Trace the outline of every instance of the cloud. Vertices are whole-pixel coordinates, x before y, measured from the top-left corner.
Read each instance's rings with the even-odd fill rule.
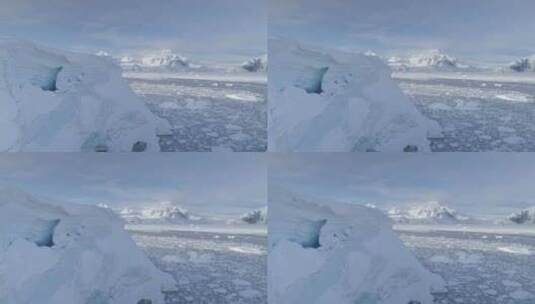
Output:
[[[532,186],[535,175],[535,156],[528,154],[500,153],[441,153],[433,154],[345,153],[327,153],[320,155],[312,154],[290,155],[274,155],[270,157],[269,183],[281,185],[306,194],[320,197],[358,203],[373,203],[384,206],[436,200],[448,203],[453,207],[468,213],[490,215],[503,215],[530,204],[534,205],[535,190]]]
[[[130,0],[107,1],[103,0],[84,1],[78,0],[57,0],[47,1],[46,5],[36,0],[24,0],[18,1],[0,0],[0,35],[8,35],[34,41],[48,46],[92,52],[104,48],[114,53],[139,50],[158,47],[172,48],[179,52],[214,58],[221,58],[238,53],[266,53],[267,11],[264,0],[224,0],[174,1],[158,0],[154,1]]]
[[[527,39],[535,29],[535,20],[530,16],[535,6],[534,1],[524,0],[503,1],[499,0],[475,0],[471,1],[457,0],[446,1],[406,0],[391,1],[385,0],[330,1],[312,0],[272,0],[270,7],[270,35],[285,36],[311,44],[348,49],[352,48],[358,51],[372,49],[380,53],[397,52],[420,48],[442,48],[456,55],[465,55],[469,57],[496,56],[503,55],[516,56],[519,49],[527,53],[535,46],[535,42]]]
[[[37,194],[62,200],[93,204],[104,203],[115,206],[149,204],[164,201],[175,201],[194,210],[211,211],[228,210],[240,213],[244,210],[264,206],[266,202],[266,167],[265,158],[263,154],[219,153],[173,153],[123,154],[45,153],[4,154],[0,156],[0,184],[15,186]]]

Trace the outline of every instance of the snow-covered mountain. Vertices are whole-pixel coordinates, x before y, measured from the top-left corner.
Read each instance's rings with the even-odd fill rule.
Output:
[[[177,69],[181,69],[190,67],[190,63],[188,59],[178,54],[174,53],[170,50],[163,50],[155,54],[147,55],[141,58],[142,66],[146,67],[161,68],[173,70]]]
[[[132,56],[124,56],[116,59],[124,71],[136,71],[159,72],[175,72],[188,71],[201,68],[201,66],[194,64],[187,58],[168,49],[157,51],[134,57]]]
[[[241,66],[241,68],[249,72],[257,72],[266,71],[267,69],[267,55],[265,56],[252,58],[244,62]]]
[[[522,224],[535,224],[535,206],[533,207],[521,210],[510,215],[507,219],[509,223]]]
[[[535,56],[531,56],[529,57],[521,58],[517,60],[509,65],[509,69],[516,72],[531,72],[535,71]]]
[[[452,71],[468,69],[469,65],[462,64],[455,58],[448,55],[439,50],[430,50],[404,57],[394,56],[387,59],[388,64],[393,70],[400,71],[426,70],[433,71]]]
[[[138,247],[124,229],[121,221],[110,210],[93,206],[43,201],[21,191],[9,189],[0,189],[0,303],[31,303],[54,304],[83,303],[107,303],[111,304],[138,303],[143,299],[152,301],[142,303],[164,304],[163,290],[174,290],[175,283],[171,276],[158,270]]]
[[[7,38],[0,38],[0,151],[66,151],[126,151],[139,150],[159,151],[158,134],[166,134],[169,130],[169,124],[151,113],[144,102],[135,95],[121,75],[121,69],[112,62],[109,58],[48,49],[30,43]]]
[[[443,290],[444,282],[440,277],[424,268],[416,258],[403,244],[396,234],[392,231],[391,222],[381,211],[363,206],[332,203],[323,203],[318,200],[306,199],[273,185],[269,190],[269,204],[272,217],[269,222],[268,253],[268,294],[273,303],[287,304],[294,303],[327,304],[373,303],[378,304],[421,303],[433,303],[431,292]]]
[[[410,206],[402,208],[396,207],[392,208],[387,211],[388,216],[398,223],[417,224],[456,224],[466,222],[470,220],[470,218],[466,216],[458,214],[454,209],[442,205],[438,202],[426,202],[428,203],[410,205]]]
[[[420,113],[412,102],[405,96],[391,77],[391,71],[379,57],[325,50],[317,51],[292,41],[281,39],[270,39],[269,48],[272,55],[268,72],[270,81],[268,88],[270,97],[269,110],[269,150],[276,151],[430,151],[429,137],[442,137],[441,129],[437,122],[429,120]]]
[[[267,223],[267,207],[259,209],[253,210],[244,214],[240,217],[240,222],[246,223],[249,224],[263,224]]]
[[[136,208],[124,208],[117,213],[126,221],[130,223],[186,223],[192,221],[199,221],[201,217],[191,214],[187,209],[170,202],[163,202],[163,203],[147,206]]]

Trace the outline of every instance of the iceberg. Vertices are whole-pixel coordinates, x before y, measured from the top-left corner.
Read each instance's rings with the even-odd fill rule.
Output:
[[[430,151],[429,137],[442,137],[440,125],[436,122],[425,118],[402,92],[391,78],[391,70],[376,56],[369,56],[362,54],[353,54],[330,50],[314,50],[289,40],[274,38],[269,41],[269,51],[272,57],[270,65],[268,90],[269,94],[269,151]]]
[[[132,151],[136,142],[138,147],[143,146],[145,151],[159,151],[158,135],[168,133],[170,128],[168,122],[155,116],[142,101],[132,91],[121,75],[121,69],[107,57],[80,54],[43,48],[28,42],[7,38],[0,38],[0,117],[0,151],[56,152],[103,151]]]
[[[304,198],[277,186],[272,186],[269,191],[270,215],[269,227],[268,284],[269,301],[273,303],[342,304],[400,304],[433,303],[432,292],[443,292],[445,284],[441,277],[426,270],[403,244],[393,231],[391,221],[379,210],[359,205],[335,203],[323,203],[319,200]]]
[[[134,242],[123,228],[123,222],[108,209],[95,206],[43,201],[19,190],[1,188],[0,193],[0,303],[10,303],[27,304],[35,303],[50,304],[62,304],[83,303],[87,304],[164,303],[163,291],[175,290],[175,283],[171,276],[158,270]]]

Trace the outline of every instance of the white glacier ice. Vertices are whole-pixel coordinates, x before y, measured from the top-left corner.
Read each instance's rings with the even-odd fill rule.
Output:
[[[345,53],[331,50],[327,51],[316,51],[285,39],[274,38],[269,41],[269,52],[273,55],[270,63],[269,76],[269,150],[275,151],[430,151],[428,137],[441,137],[440,125],[420,114],[414,105],[401,91],[390,77],[391,72],[379,57]]]
[[[39,47],[31,43],[9,38],[0,38],[0,110],[0,151],[132,151],[136,143],[138,150],[159,151],[157,134],[165,134],[169,132],[169,124],[152,114],[145,104],[132,92],[127,83],[122,77],[120,68],[108,57],[78,54]]]
[[[0,193],[0,303],[35,304],[70,304],[74,303],[99,304],[151,303],[142,300],[150,300],[154,304],[163,304],[163,290],[175,290],[175,282],[170,276],[158,270],[135,244],[123,227],[122,221],[112,213],[110,209],[70,203],[44,202],[18,190],[1,188]]]
[[[322,203],[317,200],[304,199],[275,185],[270,187],[269,193],[270,213],[268,244],[269,249],[268,262],[268,291],[270,303],[315,304],[323,303],[352,304],[386,304],[433,303],[432,291],[443,291],[444,281],[438,276],[425,269],[402,243],[392,229],[390,220],[377,209],[352,204]]]

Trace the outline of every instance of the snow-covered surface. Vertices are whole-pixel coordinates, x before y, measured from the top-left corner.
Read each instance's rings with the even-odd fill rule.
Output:
[[[404,207],[395,207],[388,209],[387,215],[397,223],[426,224],[457,224],[469,221],[470,219],[466,216],[458,214],[455,210],[446,206],[440,204],[439,202],[433,201],[425,203],[414,204]]]
[[[276,186],[270,188],[269,199],[270,204],[268,274],[268,291],[270,303],[375,303],[379,304],[432,303],[433,298],[431,293],[442,290],[443,282],[440,277],[426,270],[404,246],[392,230],[390,220],[376,209],[357,205],[348,205],[333,203],[324,204],[303,199]]]
[[[121,76],[121,70],[109,58],[92,55],[86,55],[48,49],[24,42],[8,38],[0,38],[0,127],[0,151],[93,151],[97,150],[118,151],[131,151],[136,142],[145,142],[147,151],[159,151],[157,134],[168,134],[169,125],[151,113],[144,103],[130,90],[127,83]]]
[[[430,151],[428,137],[441,137],[439,125],[423,116],[390,78],[390,69],[377,56],[343,53],[335,51],[316,51],[285,39],[270,39],[269,51],[271,55],[269,72],[269,150],[274,151],[402,151],[407,148],[411,150]]]
[[[0,193],[0,303],[15,303],[19,304],[41,303],[45,304],[100,303],[118,304],[137,303],[142,299],[149,299],[154,303],[164,304],[162,291],[173,290],[175,282],[170,276],[158,270],[137,246],[123,228],[123,224],[109,209],[75,204],[44,202],[18,190],[2,189]]]

